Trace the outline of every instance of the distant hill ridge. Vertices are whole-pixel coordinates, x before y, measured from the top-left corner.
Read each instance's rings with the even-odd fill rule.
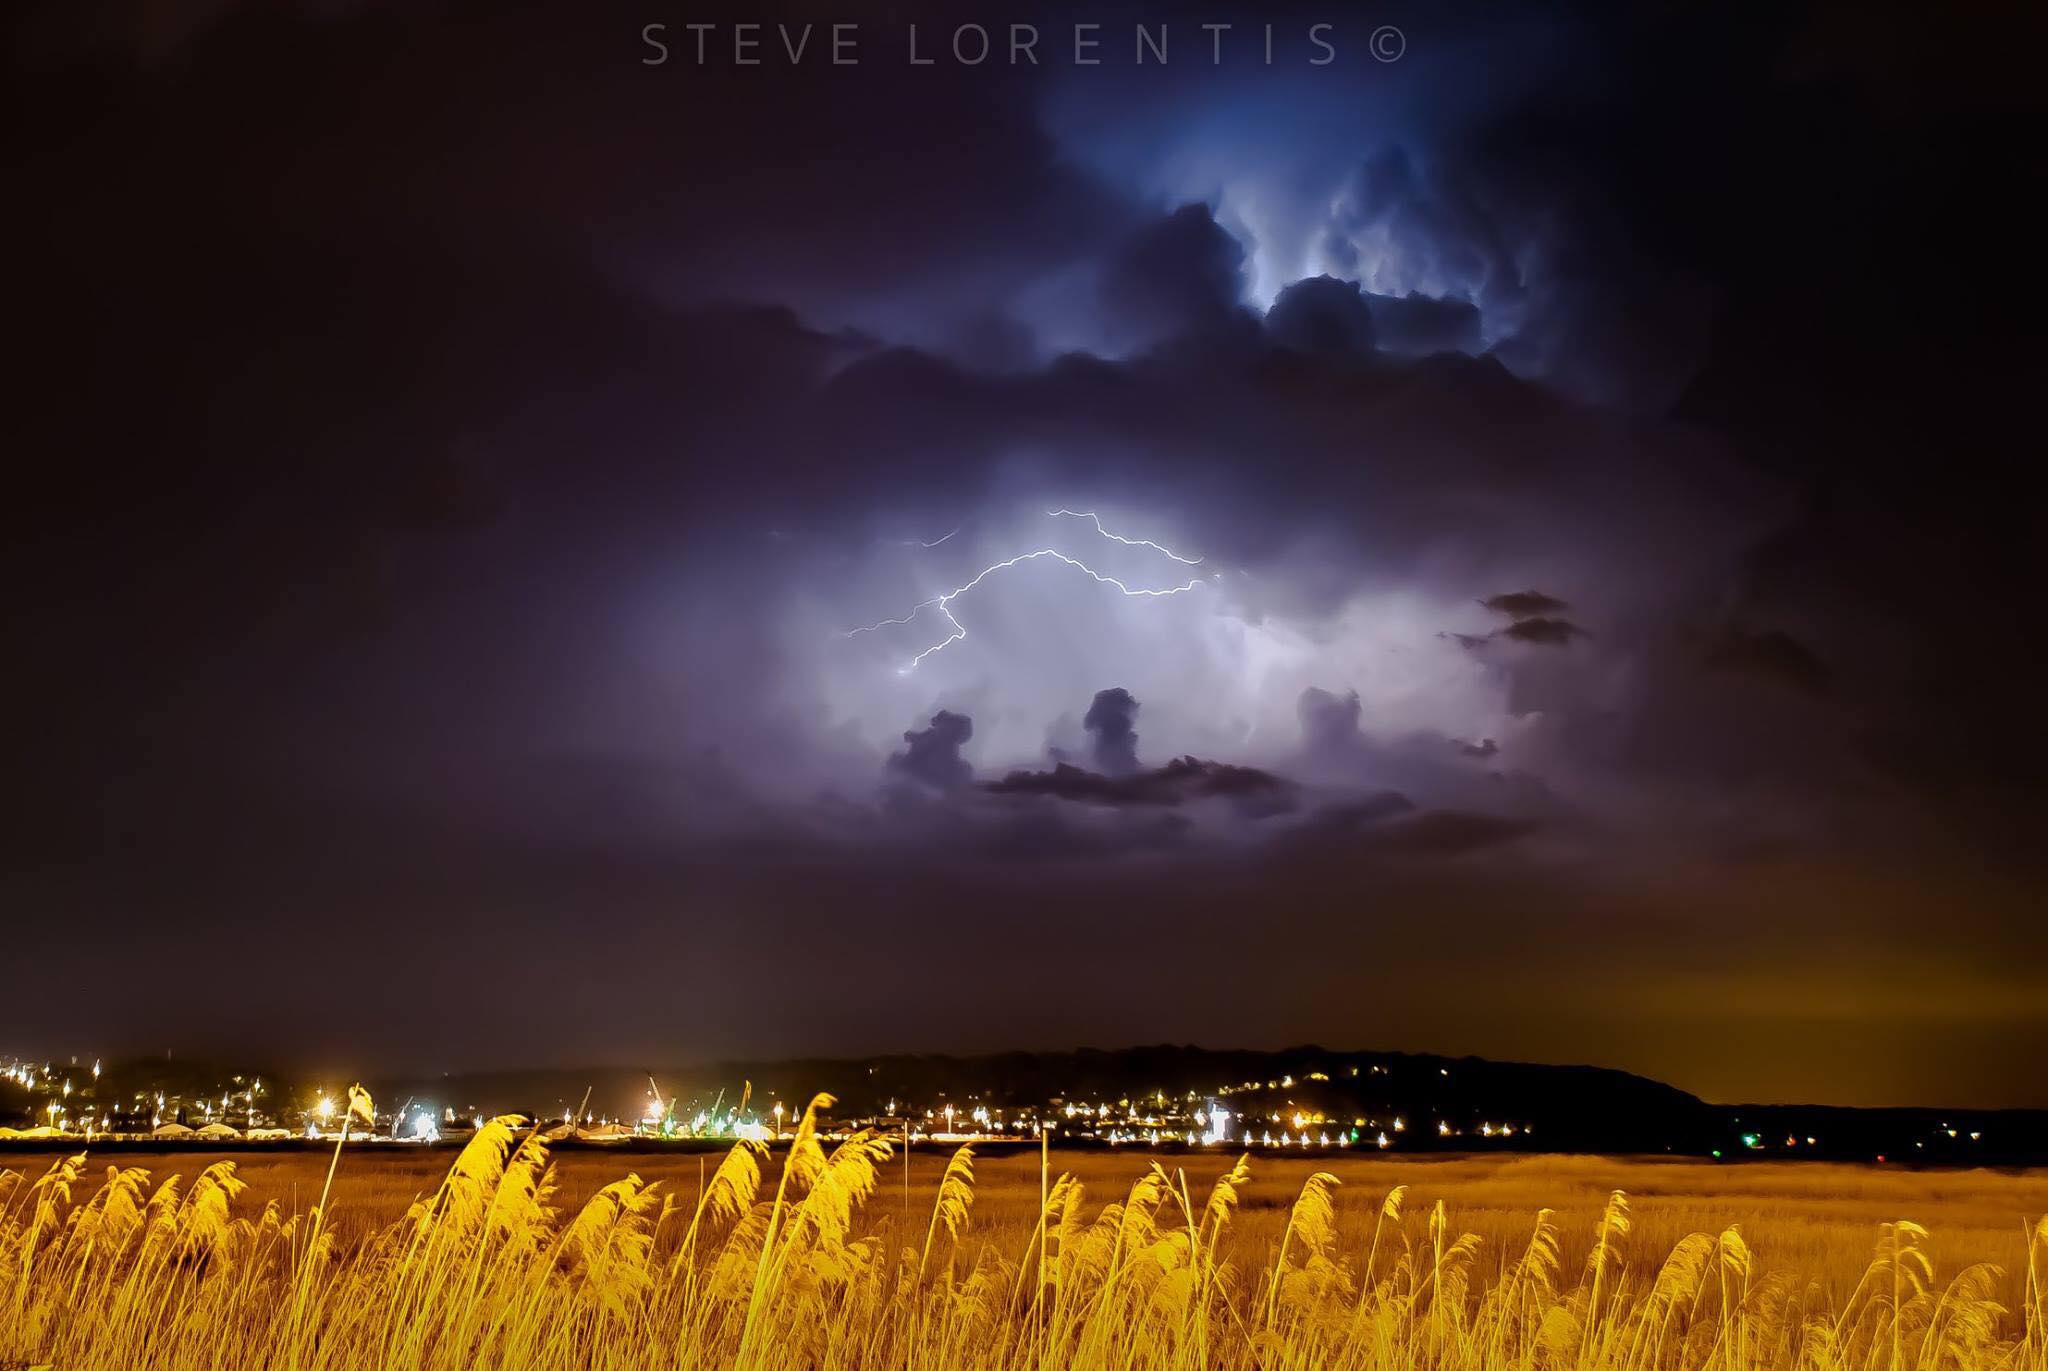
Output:
[[[2036,1164],[2048,1161],[2048,1111],[1713,1104],[1660,1081],[1610,1068],[1305,1045],[1267,1051],[1158,1044],[1115,1049],[818,1057],[728,1062],[653,1072],[664,1093],[707,1104],[724,1088],[726,1103],[749,1081],[757,1103],[777,1099],[794,1109],[818,1091],[835,1095],[842,1116],[876,1116],[904,1106],[1009,1109],[1055,1103],[1096,1104],[1163,1096],[1184,1102],[1189,1091],[1234,1113],[1264,1117],[1298,1108],[1337,1120],[1402,1120],[1401,1150],[1490,1147],[1520,1150],[1743,1155],[1819,1155],[1889,1160]],[[493,1098],[575,1102],[586,1089],[621,1112],[646,1095],[649,1073],[611,1070],[501,1073],[446,1078]],[[1514,1133],[1487,1137],[1480,1129],[1513,1126]]]
[[[962,1128],[979,1107],[1016,1124],[1019,1110],[1050,1111],[1068,1141],[1137,1116],[1156,1116],[1173,1137],[1206,1128],[1212,1108],[1229,1114],[1231,1142],[1288,1134],[1297,1114],[1352,1143],[1376,1146],[1383,1131],[1394,1151],[1481,1150],[1643,1153],[1707,1157],[1806,1156],[1951,1164],[2048,1165],[2048,1111],[1713,1104],[1661,1082],[1615,1069],[1305,1045],[1267,1051],[1157,1044],[1124,1048],[750,1060],[663,1068],[556,1068],[375,1077],[368,1080],[382,1111],[459,1119],[507,1112],[557,1119],[583,1106],[592,1115],[630,1122],[643,1118],[653,1091],[683,1119],[749,1097],[753,1116],[765,1119],[778,1101],[791,1119],[815,1093],[831,1093],[840,1119],[940,1115],[949,1104]],[[159,1096],[220,1098],[224,1082],[245,1082],[222,1065],[181,1058],[112,1062],[88,1092],[115,1105]],[[288,1102],[338,1090],[347,1080],[263,1073],[265,1105],[290,1125]],[[0,1079],[0,1125],[21,1128],[42,1121],[27,1090]]]

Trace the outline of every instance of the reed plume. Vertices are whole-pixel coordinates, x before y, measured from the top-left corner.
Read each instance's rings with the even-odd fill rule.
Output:
[[[692,1201],[628,1174],[561,1215],[546,1141],[521,1119],[490,1120],[456,1157],[439,1185],[392,1224],[342,1245],[322,1219],[331,1191],[306,1216],[243,1208],[244,1183],[231,1162],[206,1167],[190,1184],[111,1166],[93,1186],[82,1155],[61,1159],[34,1181],[0,1170],[0,1365],[106,1371],[585,1368],[967,1368],[971,1371],[1312,1371],[2048,1371],[2048,1218],[2023,1229],[2025,1277],[2007,1308],[1998,1270],[1979,1262],[1939,1281],[1923,1227],[1903,1220],[1883,1226],[1858,1280],[1837,1299],[1809,1274],[1765,1270],[1740,1226],[1686,1235],[1659,1255],[1634,1250],[1627,1196],[1608,1198],[1576,1280],[1568,1279],[1560,1225],[1547,1209],[1509,1250],[1489,1255],[1440,1202],[1411,1218],[1399,1186],[1354,1218],[1372,1237],[1350,1244],[1335,1176],[1317,1172],[1302,1184],[1265,1256],[1230,1243],[1253,1172],[1241,1158],[1198,1204],[1187,1175],[1153,1163],[1120,1197],[1091,1211],[1072,1175],[1050,1181],[1028,1236],[1007,1247],[977,1236],[975,1157],[963,1147],[945,1167],[921,1239],[868,1212],[892,1143],[859,1131],[826,1148],[822,1096],[804,1114],[769,1198],[760,1195],[768,1148],[736,1144]]]

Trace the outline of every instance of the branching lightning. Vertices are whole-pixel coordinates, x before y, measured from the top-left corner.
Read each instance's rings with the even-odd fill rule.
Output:
[[[1136,598],[1157,598],[1181,594],[1202,584],[1199,577],[1165,589],[1133,587],[1119,579],[1096,570],[1080,560],[1052,548],[1041,548],[986,566],[966,583],[914,606],[903,616],[887,619],[845,631],[841,637],[849,638],[889,627],[907,625],[928,609],[936,609],[951,629],[948,635],[917,653],[898,674],[908,674],[928,657],[967,637],[967,629],[951,612],[950,603],[995,573],[1035,560],[1050,558],[1077,569],[1099,583],[1112,586],[1123,595]],[[1202,559],[1184,557],[1153,541],[1126,538],[1106,530],[1097,514],[1061,509],[1047,512],[1049,517],[1071,517],[1089,520],[1103,538],[1128,546],[1150,548],[1183,565],[1199,565]]]
[[[1092,522],[1097,532],[1107,539],[1129,546],[1151,548],[1184,565],[1199,565],[1203,559],[1183,557],[1160,544],[1149,540],[1126,538],[1110,532],[1104,526],[1096,513],[1059,509],[1048,511],[1048,517],[1069,517],[1086,519]]]

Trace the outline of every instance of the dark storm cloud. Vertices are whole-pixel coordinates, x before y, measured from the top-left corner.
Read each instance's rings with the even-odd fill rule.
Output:
[[[1535,590],[1518,591],[1489,596],[1480,602],[1485,608],[1515,619],[1552,615],[1570,607],[1565,601]]]
[[[1586,630],[1569,620],[1545,616],[1531,616],[1517,620],[1496,632],[1497,636],[1525,643],[1562,646],[1585,634]]]
[[[1396,817],[1413,813],[1416,807],[1407,797],[1391,790],[1348,799],[1327,805],[1313,815],[1297,832],[1304,839],[1341,837],[1349,840],[1363,827],[1380,825]]]
[[[1354,690],[1341,697],[1318,687],[1310,687],[1303,692],[1297,703],[1304,749],[1310,753],[1327,755],[1342,752],[1356,746],[1361,738],[1362,702]]]
[[[1541,830],[1538,820],[1484,812],[1449,809],[1421,810],[1406,796],[1392,790],[1358,795],[1323,804],[1277,837],[1274,850],[1290,861],[1344,860],[1370,870],[1383,870],[1388,863],[1428,866],[1453,864],[1510,850],[1517,841]]]
[[[1435,811],[1404,818],[1370,830],[1367,847],[1377,851],[1426,856],[1460,856],[1507,844],[1531,832],[1534,826],[1529,820],[1488,814],[1451,811]]]
[[[1831,686],[1831,673],[1827,665],[1795,637],[1778,630],[1749,631],[1735,625],[1723,625],[1703,645],[1702,661],[1712,670],[1754,675],[1779,682],[1793,689],[1812,694],[1825,693]]]
[[[1377,346],[1395,354],[1422,355],[1448,351],[1475,354],[1483,349],[1480,312],[1477,307],[1462,299],[1434,297],[1414,291],[1402,296],[1365,294]]]
[[[1534,590],[1495,594],[1479,601],[1483,608],[1510,618],[1511,622],[1486,634],[1451,634],[1452,639],[1467,649],[1477,650],[1498,639],[1545,646],[1565,646],[1586,635],[1586,629],[1557,613],[1569,607],[1566,601]]]
[[[1260,769],[1183,756],[1155,769],[1107,775],[1060,762],[1052,771],[1013,771],[999,781],[985,783],[984,790],[997,795],[1052,796],[1063,799],[1107,806],[1175,806],[1202,799],[1228,799],[1247,815],[1266,816],[1292,807],[1294,786],[1286,779]]]
[[[1170,342],[1215,347],[1242,340],[1257,327],[1243,305],[1245,252],[1242,245],[1215,221],[1207,205],[1186,204],[1138,231],[1116,249],[1104,269],[1099,289],[1105,334],[1111,345],[1126,351],[1140,351]]]
[[[1320,276],[1289,284],[1279,295],[1265,317],[1267,332],[1280,346],[1324,361],[1341,364],[1359,361],[1375,351],[1375,317],[1357,283]]]
[[[1091,754],[1097,766],[1111,775],[1133,772],[1138,766],[1135,720],[1140,704],[1121,686],[1098,691],[1082,719],[1083,728],[1092,736]]]
[[[1700,1037],[1799,1004],[1758,967],[1837,967],[1851,1034],[1917,1005],[1927,1062],[1855,1089],[2004,1091],[1954,1044],[2041,1025],[1970,995],[2040,961],[2030,803],[2043,770],[2032,641],[1986,660],[2030,616],[2039,507],[2004,494],[2037,364],[2038,280],[1907,280],[1928,263],[2030,262],[2025,214],[1973,213],[2043,147],[2038,117],[1935,70],[1898,86],[1831,58],[1842,19],[1581,15],[1523,51],[1507,40],[1534,22],[1454,7],[1415,32],[1413,66],[1277,87],[1249,68],[1092,82],[1025,72],[635,70],[634,29],[537,9],[446,6],[438,21],[223,5],[150,48],[145,79],[104,44],[52,45],[6,96],[22,251],[19,449],[38,455],[10,495],[7,710],[19,728],[3,881],[25,964],[57,964],[84,925],[135,951],[105,968],[110,1032],[152,1044],[169,1021],[289,1046],[330,1030],[293,1014],[308,977],[508,986],[562,1009],[559,1045],[448,1025],[428,992],[359,1028],[392,1053],[673,1050],[673,1021],[596,1042],[622,1004],[676,1004],[681,968],[776,960],[787,1015],[753,1031],[853,1049],[848,1020],[929,1047],[924,999],[888,987],[971,983],[1012,1032],[1060,1041],[1216,1033],[1208,1003],[1242,1004],[1272,1038],[1442,1034],[1420,1046],[1551,1053],[1705,1071],[1654,1001],[1660,969],[1687,959]],[[1301,993],[1300,957],[1250,948],[1223,985],[1174,952],[1164,978],[1199,987],[1094,1018],[1033,1017],[1080,942],[1114,957],[1244,942],[1246,911],[1272,919],[1272,948],[1330,945],[1328,977]],[[955,602],[966,638],[905,669],[952,630],[928,603],[1003,557],[1054,544],[1134,586],[1199,590],[1138,602],[1046,560]],[[1403,989],[1387,950],[1511,1000],[1519,1017],[1490,1028]],[[1576,1036],[1555,1024],[1555,986],[1592,962],[1644,1002]],[[195,948],[247,954],[249,994],[204,1004],[155,969]],[[9,1001],[10,1040],[77,1020],[73,988],[52,977]],[[690,974],[692,1024],[759,1023],[751,985]],[[1184,760],[1141,771],[1130,710],[1059,724],[1106,679],[1145,701],[1147,752]],[[1204,560],[1196,568],[1046,520],[1062,504]],[[1041,772],[1046,734],[1108,754]],[[1920,968],[1902,996],[1889,965],[1842,968],[1844,946]],[[1899,100],[1944,111],[1930,139]],[[555,951],[543,973],[500,948]]]
[[[927,729],[905,731],[906,751],[890,755],[889,767],[892,772],[941,789],[962,786],[972,779],[973,767],[960,756],[960,750],[973,735],[973,724],[969,717],[942,709],[933,715]]]

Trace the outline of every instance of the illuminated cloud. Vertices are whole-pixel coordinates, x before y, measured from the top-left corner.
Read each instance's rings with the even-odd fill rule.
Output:
[[[345,979],[489,982],[560,1008],[544,1026],[451,1028],[431,995],[358,1028],[398,1054],[461,1031],[475,1052],[668,1051],[674,1016],[617,1006],[677,1004],[676,967],[757,964],[764,929],[792,949],[767,1026],[751,978],[688,986],[692,1034],[777,1034],[802,1047],[929,1034],[931,997],[892,993],[913,945],[921,982],[972,987],[1003,1034],[1072,1040],[1208,1032],[1219,1000],[1301,1034],[1358,1032],[1358,1003],[1442,1044],[1693,1061],[1765,963],[1835,976],[1840,947],[1873,948],[1970,994],[2042,959],[2034,809],[2044,758],[2029,645],[2038,507],[2011,494],[2012,453],[2026,450],[2042,283],[2022,269],[1988,287],[1899,282],[1900,263],[2026,263],[2033,218],[2001,202],[2038,139],[2010,107],[2032,46],[1992,52],[1941,13],[1898,27],[1816,12],[1701,42],[1694,16],[1554,15],[1451,3],[1401,62],[1274,79],[1258,61],[1079,71],[630,71],[631,31],[515,6],[481,26],[418,24],[375,8],[213,6],[154,45],[81,9],[43,24],[14,89],[65,149],[11,159],[36,269],[21,281],[20,448],[46,454],[10,494],[11,716],[21,720],[4,863],[26,964],[61,964],[70,930],[101,927],[135,959],[100,969],[111,1037],[153,1045],[163,1020],[310,1051],[325,1021],[291,1013],[309,964]],[[2000,1091],[1984,1041],[2041,1026],[2000,1020],[1870,1054],[1863,1094]],[[1111,964],[1196,947],[1147,989],[1041,1009],[1081,943]],[[199,1004],[150,969],[193,949],[236,948],[250,993]],[[1560,1024],[1555,987],[1581,976],[1649,988],[1598,1032]],[[1714,964],[1689,1035],[1655,1004],[1672,962]],[[23,1021],[69,1022],[75,989],[56,977],[16,997]],[[378,72],[378,118],[335,124],[332,95]],[[1079,716],[1107,682],[1144,708],[1092,733]],[[1291,806],[1273,813],[1217,792],[1259,776]],[[536,945],[603,960],[532,973]],[[1898,137],[1919,109],[1940,111],[1942,137]],[[1890,1032],[1875,989],[1856,1034]],[[1007,794],[961,780],[1046,775]],[[1904,109],[1882,69],[1915,74]]]

